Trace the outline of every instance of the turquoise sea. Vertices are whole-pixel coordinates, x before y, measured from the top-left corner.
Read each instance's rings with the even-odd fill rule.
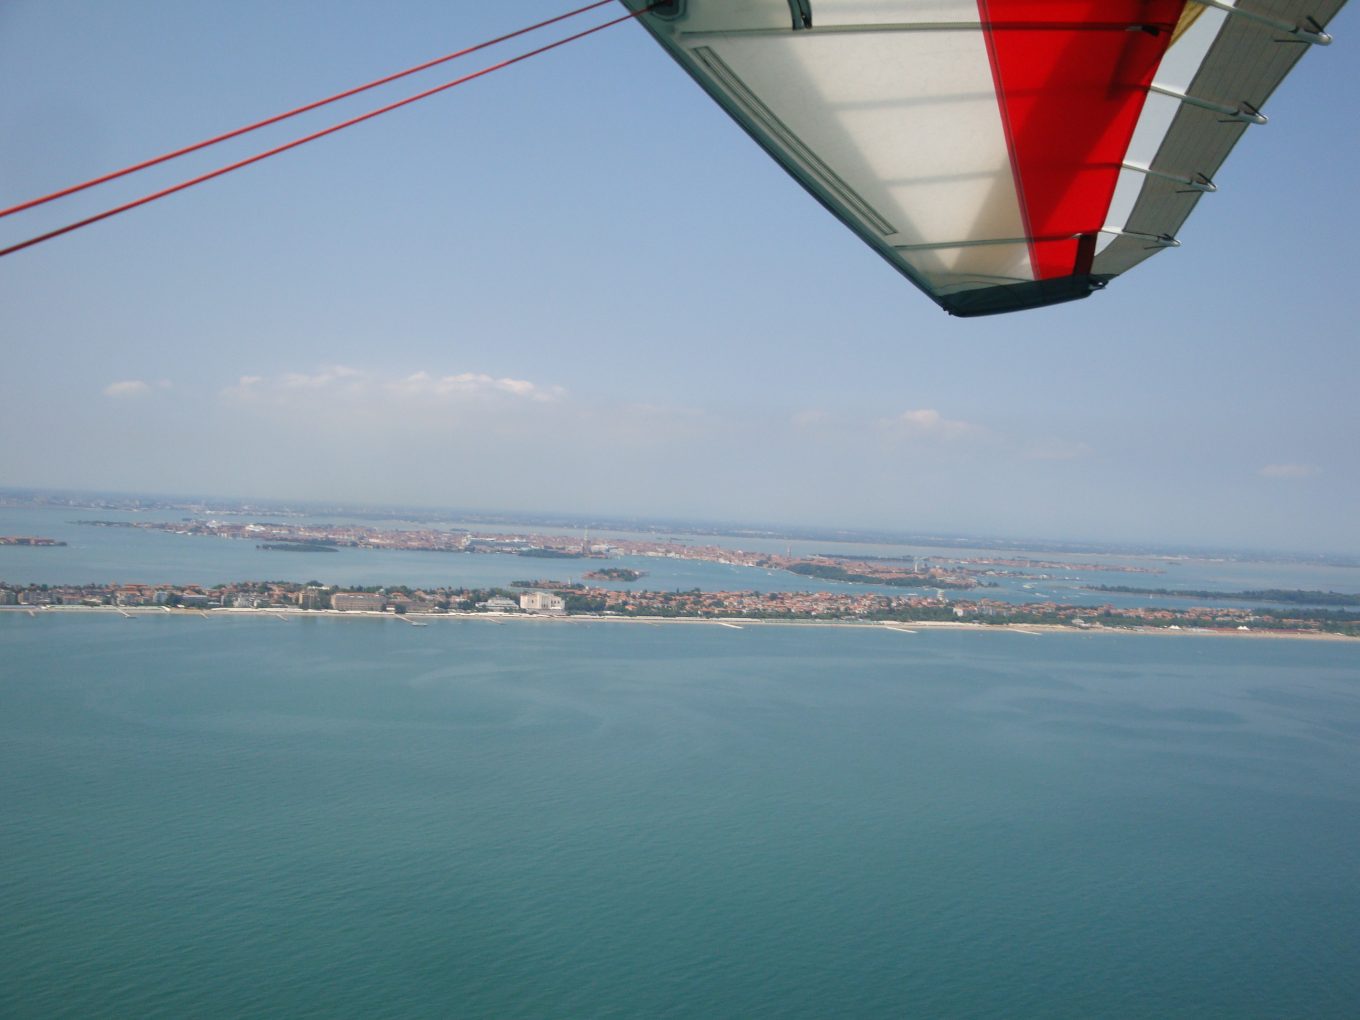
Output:
[[[0,613],[0,1015],[7,1017],[1355,1017],[1360,993],[1360,644],[1174,636],[866,631],[861,629],[440,620],[419,628],[394,619],[179,618]]]

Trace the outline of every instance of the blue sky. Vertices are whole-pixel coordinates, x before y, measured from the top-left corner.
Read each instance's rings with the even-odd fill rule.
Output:
[[[1272,123],[1249,132],[1182,233],[1183,249],[1161,254],[1084,303],[993,319],[953,321],[867,250],[770,162],[635,26],[628,25],[127,215],[0,261],[0,390],[7,441],[0,445],[0,484],[658,515],[1034,536],[1360,551],[1354,312],[1357,17],[1348,9],[1331,26],[1337,44],[1309,54],[1266,108]],[[566,10],[567,2],[264,2],[4,0],[0,15],[0,206],[148,156]],[[1,224],[0,241],[17,240],[341,118],[337,107]],[[387,100],[454,75],[441,69],[380,93]],[[349,114],[377,105],[372,95],[342,106]]]

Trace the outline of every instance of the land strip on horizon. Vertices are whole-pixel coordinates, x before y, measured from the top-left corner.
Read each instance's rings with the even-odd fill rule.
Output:
[[[176,612],[251,610],[317,612],[367,612],[414,618],[486,614],[600,618],[683,619],[718,621],[788,621],[890,624],[963,623],[996,626],[1050,626],[1068,628],[1206,629],[1233,633],[1261,631],[1302,634],[1329,634],[1360,637],[1360,613],[1326,609],[1209,607],[1079,607],[1050,601],[1014,604],[985,599],[946,599],[941,595],[813,591],[631,591],[572,584],[551,589],[511,590],[496,588],[377,586],[358,588],[290,582],[247,581],[210,586],[158,584],[11,585],[0,581],[0,606],[29,610],[59,607],[124,610],[148,608]]]
[[[1095,555],[1177,562],[1194,559],[1215,562],[1285,562],[1360,568],[1360,556],[1353,553],[1253,549],[1112,540],[1062,540],[1029,536],[906,531],[877,528],[723,522],[655,517],[624,517],[596,514],[523,511],[492,511],[464,508],[225,498],[0,487],[0,508],[21,507],[98,510],[134,513],[178,511],[202,516],[365,519],[494,527],[516,525],[585,531],[707,536],[768,541],[850,543],[996,551],[1004,555],[1020,554]]]

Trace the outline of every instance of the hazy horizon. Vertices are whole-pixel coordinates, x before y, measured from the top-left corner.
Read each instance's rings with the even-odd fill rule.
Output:
[[[748,532],[767,532],[771,538],[798,538],[809,541],[891,544],[930,544],[988,547],[988,542],[1004,547],[1043,549],[1072,545],[1074,552],[1138,555],[1244,555],[1347,558],[1359,555],[1354,550],[1302,546],[1254,547],[1215,543],[1198,544],[1150,540],[1126,540],[1108,536],[1069,536],[994,531],[976,532],[943,529],[858,526],[832,521],[787,521],[751,518],[681,517],[642,513],[631,514],[602,509],[507,507],[360,501],[231,494],[202,491],[177,493],[19,486],[0,487],[0,510],[5,498],[60,498],[139,502],[164,505],[217,504],[226,512],[239,513],[241,507],[252,507],[264,513],[289,511],[309,514],[332,513],[339,517],[390,517],[393,521],[429,519],[444,524],[464,523],[486,527],[499,523],[556,529],[571,527],[598,528],[605,531],[683,531],[689,527],[699,534],[721,534],[733,537]]]

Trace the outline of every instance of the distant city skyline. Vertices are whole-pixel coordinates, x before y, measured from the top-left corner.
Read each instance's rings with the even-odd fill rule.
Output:
[[[623,533],[684,536],[690,539],[707,536],[775,542],[874,544],[949,549],[971,548],[1046,554],[1051,553],[1207,558],[1228,557],[1261,563],[1276,559],[1360,566],[1360,555],[1332,549],[1278,548],[1092,538],[1088,539],[1002,532],[920,531],[848,527],[831,523],[796,523],[767,519],[682,518],[653,515],[565,512],[542,509],[248,498],[212,493],[146,493],[46,488],[0,488],[0,508],[63,507],[130,513],[151,511],[192,513],[196,518],[239,517],[244,524],[294,516],[319,519],[421,522],[482,535],[501,532],[506,527],[546,528],[551,532],[577,531],[585,542],[593,532],[597,537]]]
[[[518,510],[1052,539],[1357,553],[1359,367],[1349,295],[1358,223],[1353,150],[1339,126],[1357,78],[1360,21],[1347,9],[1332,24],[1336,45],[1310,53],[1265,109],[1271,124],[1250,130],[1185,229],[1183,250],[1164,253],[1084,303],[991,320],[950,321],[831,219],[744,136],[631,24],[148,208],[0,261],[1,486]],[[114,7],[64,0],[10,0],[0,17],[0,206],[10,204],[562,11],[560,0],[507,5],[410,3],[399,18],[365,5],[143,1]],[[455,75],[452,70],[208,153],[71,202],[0,221],[0,242],[11,242]],[[529,47],[497,49],[461,72]]]

